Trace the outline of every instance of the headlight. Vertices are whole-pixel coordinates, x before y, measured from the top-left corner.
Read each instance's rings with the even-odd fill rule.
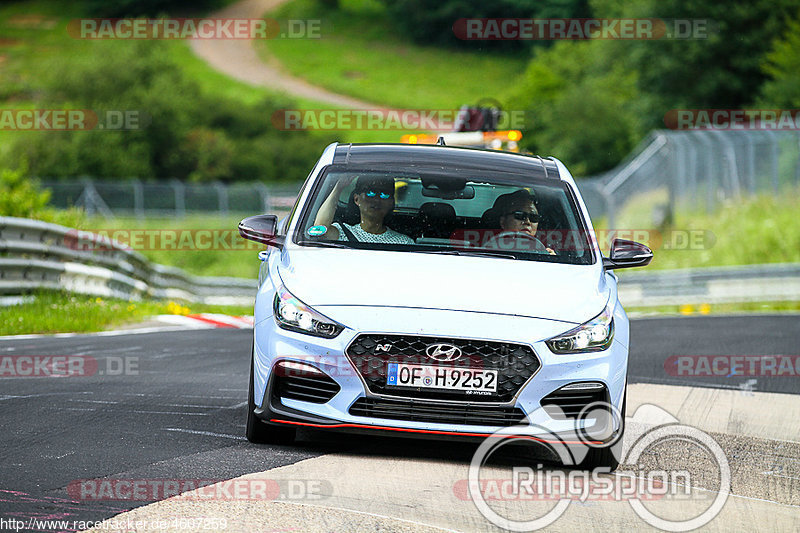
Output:
[[[608,348],[613,340],[614,332],[613,315],[607,306],[599,315],[587,322],[563,334],[546,341],[547,346],[553,353],[562,354],[581,353],[585,352],[602,351]]]
[[[324,338],[335,338],[345,327],[341,325],[304,304],[281,285],[276,293],[273,305],[275,320],[281,328]]]

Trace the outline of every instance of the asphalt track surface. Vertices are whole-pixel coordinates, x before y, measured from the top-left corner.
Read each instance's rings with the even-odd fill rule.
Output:
[[[89,356],[99,363],[93,376],[9,378],[0,379],[0,519],[62,518],[90,521],[108,518],[150,501],[78,501],[66,489],[76,480],[102,478],[129,479],[228,479],[254,472],[264,471],[331,454],[344,454],[352,461],[386,458],[469,461],[475,445],[301,431],[295,446],[255,446],[243,439],[251,330],[212,329],[113,336],[79,336],[64,338],[0,339],[0,355]],[[664,363],[673,355],[800,355],[800,315],[666,318],[632,321],[629,382],[796,394],[800,392],[798,377],[732,377],[700,378],[671,375]],[[773,488],[760,491],[757,480],[745,491],[753,497],[797,506],[799,483],[781,486],[777,497]],[[767,446],[754,435],[745,446],[748,454]],[[732,438],[725,450],[743,453],[741,440]],[[795,466],[800,466],[796,448],[784,451]],[[120,363],[134,366],[119,374]]]

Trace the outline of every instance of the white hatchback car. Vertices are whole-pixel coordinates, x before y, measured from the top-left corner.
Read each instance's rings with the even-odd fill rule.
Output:
[[[298,427],[359,432],[458,438],[483,437],[508,426],[537,442],[567,444],[578,451],[574,465],[616,467],[622,434],[629,346],[629,322],[617,296],[617,279],[610,269],[648,265],[653,253],[641,244],[616,239],[608,259],[602,256],[586,209],[571,174],[557,159],[435,145],[335,144],[328,146],[307,179],[289,216],[280,221],[270,214],[247,218],[238,225],[242,237],[270,245],[260,256],[262,261],[256,303],[246,438],[253,442],[290,442]]]

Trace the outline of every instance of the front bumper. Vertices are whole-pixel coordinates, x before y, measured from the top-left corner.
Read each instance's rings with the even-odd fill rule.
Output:
[[[540,359],[541,366],[534,375],[504,407],[520,409],[526,418],[524,427],[515,426],[515,433],[535,440],[567,442],[598,423],[597,419],[589,417],[579,420],[551,416],[541,403],[543,398],[566,385],[583,382],[600,383],[604,385],[609,403],[620,410],[624,396],[628,351],[628,321],[618,304],[615,316],[615,340],[606,351],[571,355],[557,355],[550,352],[544,340],[570,329],[574,324],[521,317],[450,311],[386,308],[372,309],[340,307],[316,308],[321,312],[347,326],[358,323],[358,331],[347,327],[336,339],[323,339],[284,330],[278,327],[271,315],[259,321],[255,326],[254,383],[256,414],[267,423],[346,431],[434,437],[483,438],[496,432],[503,426],[448,423],[355,416],[349,411],[359,398],[387,398],[370,392],[344,353],[357,334],[370,331],[433,336],[464,338],[463,332],[470,332],[469,338],[514,342],[531,346]],[[276,397],[272,389],[274,365],[280,361],[304,362],[317,368],[332,378],[341,389],[328,402],[319,403]],[[619,419],[612,417],[613,421],[603,436],[596,436],[597,443],[613,440],[620,429]],[[396,331],[401,323],[406,331]],[[470,402],[444,402],[453,404]]]

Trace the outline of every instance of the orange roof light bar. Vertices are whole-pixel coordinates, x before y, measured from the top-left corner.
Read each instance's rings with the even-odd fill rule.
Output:
[[[518,130],[506,130],[504,131],[472,132],[451,132],[439,134],[409,134],[401,136],[401,142],[408,144],[436,144],[440,136],[444,138],[447,145],[475,146],[486,144],[494,140],[517,142],[522,138],[522,132]]]

